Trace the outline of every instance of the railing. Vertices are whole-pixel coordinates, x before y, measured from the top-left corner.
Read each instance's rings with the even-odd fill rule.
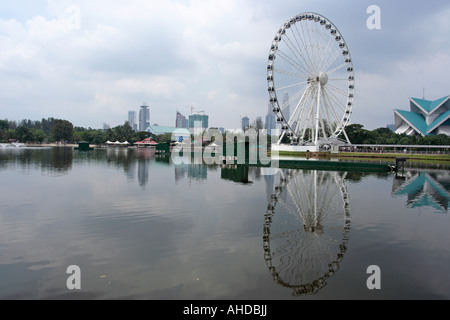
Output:
[[[355,145],[351,146],[344,146],[340,147],[340,152],[370,153],[387,154],[399,154],[438,155],[450,155],[450,146],[440,146],[418,145],[401,145],[397,146],[393,145],[389,145],[385,146],[381,145]]]

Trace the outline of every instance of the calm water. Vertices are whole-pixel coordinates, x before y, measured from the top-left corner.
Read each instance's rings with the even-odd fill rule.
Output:
[[[88,152],[81,152],[68,148],[0,149],[0,298],[5,299],[116,299],[450,299],[450,216],[447,210],[450,194],[450,171],[440,168],[407,168],[403,174],[318,171],[284,170],[274,172],[269,169],[196,165],[173,165],[169,159],[157,157],[152,149],[98,149]],[[81,270],[81,290],[68,290],[66,268],[77,264]],[[369,290],[366,285],[369,265],[379,265],[381,289]]]

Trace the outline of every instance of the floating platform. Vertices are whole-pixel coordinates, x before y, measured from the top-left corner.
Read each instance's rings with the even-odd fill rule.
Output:
[[[220,163],[233,165],[234,164],[246,166],[266,167],[287,168],[293,169],[320,170],[347,171],[359,171],[382,172],[398,171],[398,166],[396,165],[385,163],[361,162],[343,161],[325,160],[303,159],[272,159],[271,163],[267,164],[264,164],[258,161],[246,161],[243,163],[238,161],[237,157],[222,157]],[[272,164],[272,161],[276,161],[277,163]]]
[[[299,160],[287,159],[278,159],[278,168],[297,168],[317,170],[334,170],[357,171],[372,171],[383,172],[396,171],[398,167],[395,165],[384,163],[360,162],[344,161],[320,160],[312,160],[308,159],[304,160],[300,159]]]

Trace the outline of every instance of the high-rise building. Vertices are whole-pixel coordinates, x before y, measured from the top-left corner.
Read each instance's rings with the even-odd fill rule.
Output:
[[[268,134],[272,134],[272,130],[275,130],[276,128],[276,118],[274,113],[273,112],[271,103],[269,103],[268,106],[268,112],[266,116],[265,123],[265,127],[267,131]]]
[[[133,131],[137,131],[136,114],[136,112],[134,111],[128,111],[128,122],[130,126],[133,130]]]
[[[194,128],[196,122],[201,122],[202,131],[208,129],[208,115],[197,113],[199,114],[193,114],[189,115],[189,128],[190,130]]]
[[[187,118],[179,112],[177,110],[176,117],[176,127],[179,128],[189,128],[189,122]]]
[[[248,117],[246,116],[244,116],[241,120],[241,126],[243,131],[245,131],[250,125],[250,121]]]
[[[148,109],[149,107],[144,104],[139,108],[141,108],[139,114],[139,131],[146,131],[147,129],[150,125],[150,110]]]

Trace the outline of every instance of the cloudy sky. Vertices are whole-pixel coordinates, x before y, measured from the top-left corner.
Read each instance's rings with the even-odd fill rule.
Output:
[[[274,34],[286,20],[299,13],[310,11],[319,13],[331,20],[344,36],[351,53],[355,70],[355,103],[351,121],[372,129],[393,123],[393,108],[409,109],[408,97],[422,97],[425,87],[425,98],[433,100],[450,94],[448,75],[450,68],[450,4],[447,0],[417,1],[384,1],[259,0],[18,0],[0,3],[0,119],[18,120],[25,119],[38,120],[49,117],[66,119],[79,126],[101,128],[104,122],[112,126],[125,123],[129,109],[137,111],[143,102],[150,106],[152,123],[174,126],[176,110],[188,116],[191,105],[197,110],[205,110],[210,118],[210,126],[220,126],[231,129],[240,127],[240,117],[246,115],[252,119],[267,114],[268,97],[266,75],[267,56]],[[374,4],[380,7],[381,29],[368,29],[366,23],[371,15],[366,12],[368,6]]]

